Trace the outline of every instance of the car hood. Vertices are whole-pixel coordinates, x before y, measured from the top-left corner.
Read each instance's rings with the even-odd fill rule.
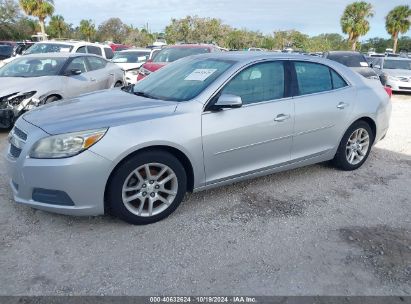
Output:
[[[411,70],[403,69],[384,69],[383,72],[388,75],[393,76],[401,76],[410,77],[411,75]]]
[[[54,81],[58,76],[43,76],[41,77],[32,77],[28,78],[20,77],[0,77],[0,97],[11,94],[21,92],[25,92],[36,91],[46,83],[50,85],[50,81]]]
[[[23,119],[32,124],[39,127],[49,134],[57,134],[87,130],[109,127],[145,120],[150,120],[171,115],[176,110],[177,102],[155,100],[137,96],[123,91],[119,89],[112,89],[84,95],[72,99],[58,102],[41,107],[31,111],[23,115]]]
[[[165,63],[155,62],[157,63],[152,62],[148,62],[143,65],[144,68],[152,72],[154,72],[163,67],[168,63],[163,62]]]
[[[112,62],[121,68],[125,71],[131,70],[132,69],[136,69],[140,68],[143,63],[142,62],[138,63],[120,63]]]
[[[377,76],[377,74],[372,68],[368,67],[351,67],[351,69],[365,77],[368,78],[372,76]]]

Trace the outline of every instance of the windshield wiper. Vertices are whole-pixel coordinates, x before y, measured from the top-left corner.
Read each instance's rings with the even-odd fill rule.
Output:
[[[159,99],[145,92],[141,91],[134,91],[133,94],[135,94],[135,95],[151,99]]]

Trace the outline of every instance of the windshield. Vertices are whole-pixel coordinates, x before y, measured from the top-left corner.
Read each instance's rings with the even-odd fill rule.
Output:
[[[17,59],[16,59],[1,68],[0,69],[0,77],[35,77],[57,75],[60,71],[67,58],[30,58],[22,57]]]
[[[13,47],[8,45],[0,45],[0,55],[5,56],[9,56],[11,55],[13,51]]]
[[[360,54],[329,54],[326,58],[337,62],[338,62],[346,66],[351,67],[368,67],[368,64],[364,56]]]
[[[147,51],[137,51],[135,52],[119,52],[115,54],[112,60],[113,62],[118,63],[138,63],[145,62],[148,58],[151,52]]]
[[[36,54],[43,53],[62,52],[69,52],[73,49],[73,45],[63,44],[43,43],[36,43],[28,49],[25,53],[26,54]]]
[[[398,69],[411,70],[411,60],[392,60],[386,59],[384,62],[383,68],[386,69]]]
[[[150,75],[135,85],[133,90],[135,94],[151,98],[172,101],[185,101],[193,99],[199,94],[235,63],[236,61],[212,59],[205,59],[187,58],[169,65]]]
[[[153,62],[172,62],[181,58],[193,55],[205,53],[209,53],[210,49],[206,47],[195,47],[197,48],[189,47],[175,47],[173,48],[167,48],[163,49],[153,58]]]

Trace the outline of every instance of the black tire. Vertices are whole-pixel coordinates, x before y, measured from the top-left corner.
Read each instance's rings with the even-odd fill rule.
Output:
[[[339,145],[338,149],[334,158],[332,161],[333,165],[339,169],[346,171],[350,171],[355,170],[361,167],[367,159],[371,150],[374,141],[375,135],[367,122],[360,120],[351,125],[346,132],[343,137]],[[358,129],[364,129],[368,132],[369,138],[369,144],[368,149],[363,159],[357,164],[352,164],[347,160],[346,149],[348,141],[351,135]]]
[[[114,86],[115,87],[122,87],[123,86],[122,82],[116,82]]]
[[[146,151],[137,154],[123,162],[113,173],[108,185],[106,195],[107,202],[109,209],[109,213],[131,224],[138,225],[144,225],[154,223],[167,217],[176,210],[182,201],[185,195],[187,187],[187,176],[184,168],[178,159],[171,154],[164,151],[155,150],[153,151]],[[131,173],[139,167],[151,163],[157,163],[165,165],[174,171],[177,178],[177,182],[178,186],[177,193],[172,203],[165,210],[158,214],[151,216],[140,216],[129,211],[123,202],[122,193],[123,185]]]

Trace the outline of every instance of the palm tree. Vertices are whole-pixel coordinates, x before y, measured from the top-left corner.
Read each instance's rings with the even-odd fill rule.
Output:
[[[391,10],[386,17],[386,28],[387,32],[391,35],[394,41],[393,52],[395,53],[397,49],[397,46],[399,33],[406,33],[410,29],[411,17],[411,8],[407,5],[400,5]]]
[[[368,18],[373,17],[373,9],[371,4],[363,1],[359,1],[350,4],[346,7],[344,12],[340,20],[342,31],[349,36],[348,39],[352,46],[352,50],[356,50],[356,45],[359,37],[365,35],[369,31],[370,27],[369,23]]]
[[[58,36],[58,38],[61,38],[63,34],[65,34],[68,30],[68,26],[64,19],[61,15],[56,15],[52,16],[50,21],[49,23],[48,30],[49,34],[54,36]]]
[[[45,26],[45,19],[49,16],[51,16],[54,12],[54,1],[52,0],[19,0],[20,5],[21,7],[27,15],[38,17],[42,35],[44,40],[46,39]]]
[[[96,33],[95,26],[92,20],[81,20],[79,30],[82,35],[87,38],[88,42]]]

